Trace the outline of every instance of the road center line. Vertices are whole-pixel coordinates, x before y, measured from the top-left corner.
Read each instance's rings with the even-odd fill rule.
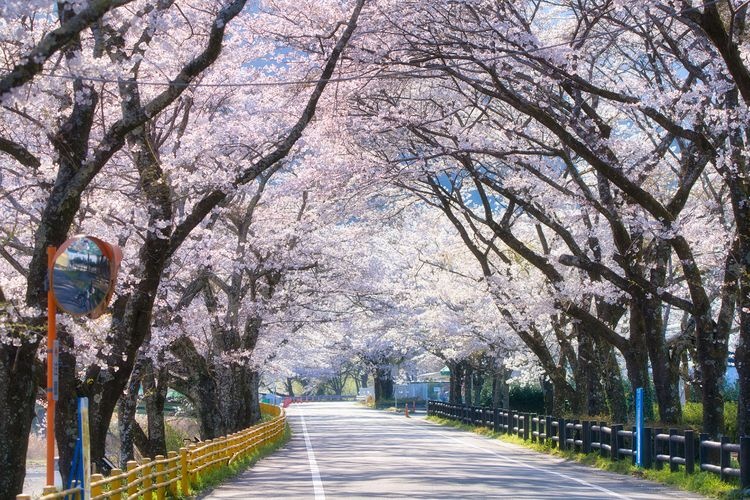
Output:
[[[588,482],[584,480],[567,475],[550,469],[546,467],[540,467],[515,460],[509,458],[492,450],[482,447],[470,442],[463,441],[447,433],[441,432],[434,429],[427,430],[413,421],[406,421],[425,432],[433,432],[454,441],[493,455],[508,463],[515,465],[524,467],[553,475],[576,482],[584,486],[601,492],[615,498],[628,499],[628,497],[608,489]]]
[[[325,495],[320,475],[312,445],[308,434],[304,416],[300,414],[300,419],[307,452],[313,486],[315,500],[325,500]]]

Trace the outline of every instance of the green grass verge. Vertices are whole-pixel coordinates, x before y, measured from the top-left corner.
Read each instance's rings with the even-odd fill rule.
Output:
[[[735,499],[744,498],[736,483],[721,481],[719,477],[715,474],[703,471],[687,475],[684,471],[672,472],[667,468],[661,470],[636,468],[629,460],[612,461],[602,457],[597,453],[593,453],[585,455],[571,451],[565,451],[554,448],[548,444],[534,443],[515,436],[495,432],[488,428],[469,425],[456,421],[428,415],[427,420],[442,425],[478,434],[486,437],[521,446],[543,453],[578,462],[582,464],[611,472],[648,479],[680,489],[695,492],[712,498],[729,499]]]
[[[260,460],[270,455],[288,442],[291,437],[291,430],[287,422],[282,438],[275,443],[262,446],[258,450],[226,467],[220,469],[200,476],[198,482],[191,486],[191,494],[186,497],[178,494],[178,498],[201,498],[218,486],[224,482],[237,476],[252,466]]]

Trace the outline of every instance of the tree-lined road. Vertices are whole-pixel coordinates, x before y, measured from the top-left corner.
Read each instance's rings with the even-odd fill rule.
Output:
[[[674,498],[693,499],[702,497],[669,489],[651,482],[600,471],[465,432],[439,426],[417,418],[407,419],[403,416],[367,409],[352,403],[310,403],[289,407],[288,413],[293,432],[292,440],[281,450],[260,462],[235,480],[214,490],[207,498],[213,499],[278,498],[373,498],[377,497],[440,498],[552,498],[583,499],[604,498],[653,499]]]

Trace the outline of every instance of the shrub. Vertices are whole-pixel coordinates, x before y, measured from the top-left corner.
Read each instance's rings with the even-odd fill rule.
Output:
[[[544,398],[543,392],[541,388],[537,386],[525,386],[515,385],[510,387],[509,400],[510,408],[516,411],[535,413],[541,414],[545,413]]]

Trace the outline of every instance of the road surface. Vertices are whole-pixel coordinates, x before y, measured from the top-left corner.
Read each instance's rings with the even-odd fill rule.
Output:
[[[215,500],[259,498],[301,499],[408,498],[510,498],[543,499],[554,498],[577,499],[615,498],[626,499],[696,499],[704,497],[672,490],[644,480],[604,472],[466,432],[440,426],[420,419],[368,409],[353,403],[306,403],[291,406],[287,411],[294,435],[287,445],[234,480],[216,489],[206,497]]]

